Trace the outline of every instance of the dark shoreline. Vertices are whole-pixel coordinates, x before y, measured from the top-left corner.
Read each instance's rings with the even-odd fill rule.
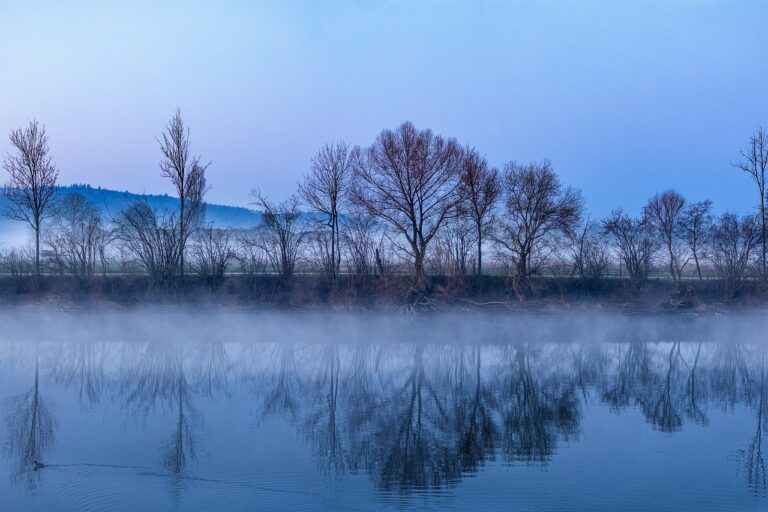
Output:
[[[362,280],[349,276],[342,276],[335,287],[320,275],[297,275],[290,286],[285,286],[276,275],[255,276],[231,275],[215,285],[192,276],[167,287],[156,287],[147,275],[117,275],[97,276],[86,282],[67,276],[42,276],[38,284],[32,276],[0,278],[0,307],[31,305],[55,308],[121,308],[141,306],[190,306],[205,309],[222,307],[239,309],[368,311],[375,310],[493,311],[524,312],[547,311],[596,311],[638,313],[682,313],[713,314],[731,312],[768,312],[768,292],[757,282],[747,284],[732,300],[724,300],[719,281],[686,281],[680,291],[670,279],[650,279],[638,290],[631,289],[627,280],[613,279],[590,283],[570,278],[533,278],[521,295],[514,292],[511,278],[499,276],[455,277],[432,277],[430,288],[420,304],[414,307],[410,277],[396,275]]]

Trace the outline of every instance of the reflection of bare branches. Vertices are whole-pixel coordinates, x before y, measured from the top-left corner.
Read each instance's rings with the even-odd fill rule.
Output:
[[[572,385],[567,386],[564,390],[554,390],[549,394],[537,383],[530,368],[529,347],[520,346],[515,349],[510,378],[505,388],[509,392],[503,417],[504,435],[503,439],[505,456],[511,461],[544,462],[548,461],[554,451],[557,432],[566,433],[575,431],[579,420],[578,402],[575,398]]]
[[[379,485],[386,490],[396,489],[403,491],[435,487],[456,481],[462,472],[445,432],[448,426],[446,413],[439,398],[425,374],[423,358],[424,346],[414,349],[412,369],[404,384],[387,402],[387,407],[380,409],[372,434],[375,443],[370,448],[369,469],[378,473]]]
[[[698,378],[697,370],[703,344],[699,343],[697,347],[696,353],[686,384],[686,397],[685,410],[687,415],[694,420],[697,424],[704,425],[708,425],[708,420],[699,403],[699,396],[700,392],[698,382]]]
[[[205,343],[197,347],[198,351],[193,359],[197,364],[193,367],[196,385],[195,388],[197,392],[209,398],[213,396],[213,391],[221,391],[228,394],[228,388],[229,360],[224,345],[220,342],[213,342],[209,343]]]
[[[39,369],[37,359],[35,365],[33,386],[27,392],[10,398],[7,405],[6,428],[7,433],[6,450],[18,463],[12,477],[15,482],[25,482],[29,489],[35,489],[39,483],[40,473],[34,471],[33,463],[44,459],[45,452],[54,443],[56,422],[49,407],[40,395],[39,382]]]
[[[213,398],[217,392],[227,393],[231,379],[246,383],[258,398],[259,415],[274,415],[299,430],[319,468],[328,475],[365,472],[380,489],[401,492],[449,486],[498,457],[506,463],[548,464],[561,443],[580,431],[581,409],[597,398],[614,411],[638,406],[651,425],[663,432],[679,431],[687,420],[705,424],[711,403],[755,408],[757,427],[750,442],[738,455],[750,492],[766,493],[766,473],[762,442],[768,427],[765,370],[759,367],[759,347],[751,345],[676,342],[650,343],[635,341],[627,344],[591,344],[537,343],[510,345],[319,344],[191,343],[66,344],[60,347],[51,373],[56,381],[84,402],[95,406],[114,385],[127,408],[145,418],[156,412],[166,424],[159,461],[170,473],[178,497],[198,450],[196,439],[203,420],[197,410],[199,396]],[[44,460],[57,428],[50,409],[41,397],[39,375],[49,376],[46,366],[35,366],[33,385],[23,393],[8,399],[3,410],[8,438],[5,447],[19,465],[13,478],[34,488],[43,474],[32,471],[32,460]],[[109,353],[122,355],[119,366]]]
[[[744,354],[742,345],[738,343],[724,343],[717,345],[713,360],[710,383],[713,393],[719,400],[724,407],[732,407],[741,401],[748,399],[749,391],[751,387],[749,372]]]
[[[300,408],[294,394],[298,385],[297,379],[296,362],[294,356],[294,346],[285,344],[287,345],[281,345],[276,349],[278,361],[276,380],[273,387],[266,392],[264,403],[264,410],[265,414],[289,413],[293,419]]]
[[[675,371],[680,354],[680,345],[677,341],[671,348],[668,357],[668,368],[666,377],[657,398],[653,404],[644,403],[644,410],[650,422],[662,432],[671,432],[679,430],[682,424],[682,419],[676,408],[675,399],[672,388],[673,372]]]
[[[606,350],[603,345],[589,343],[591,344],[573,344],[568,346],[569,351],[572,356],[573,365],[575,366],[575,377],[576,385],[580,388],[583,399],[586,405],[588,399],[588,395],[587,391],[589,387],[596,387],[602,384],[608,364],[608,358]]]
[[[621,358],[614,382],[603,394],[603,398],[615,411],[630,404],[630,400],[643,394],[642,387],[649,383],[651,377],[650,354],[646,343],[630,342],[625,353]]]
[[[321,469],[326,473],[342,473],[344,469],[344,462],[340,431],[337,421],[338,410],[340,362],[337,346],[328,346],[323,349],[321,373],[315,384],[320,396],[321,407],[313,413],[309,414],[304,423],[306,431],[311,440],[315,455],[320,463]]]
[[[489,392],[482,386],[481,373],[481,351],[479,347],[475,347],[472,356],[475,365],[474,378],[474,387],[468,395],[460,394],[455,407],[455,415],[460,426],[458,448],[461,467],[463,471],[475,472],[487,460],[493,460],[495,453],[495,441],[498,436],[498,430],[492,414],[491,408],[494,404],[489,404]]]
[[[195,459],[195,447],[192,427],[188,415],[185,411],[185,406],[189,401],[188,390],[182,374],[177,380],[177,391],[176,395],[177,399],[176,403],[177,409],[175,428],[171,435],[163,456],[164,465],[170,470],[175,473],[179,473],[186,467],[188,454],[190,459]]]
[[[192,423],[195,413],[191,399],[191,387],[184,369],[184,362],[180,349],[169,343],[156,342],[148,345],[141,358],[126,400],[129,405],[148,414],[158,409],[175,411],[176,419],[173,432],[163,453],[162,459],[165,466],[171,471],[177,473],[182,471],[190,460],[194,460],[195,455]]]
[[[57,383],[62,383],[66,388],[75,387],[78,391],[80,402],[93,408],[98,404],[105,387],[105,378],[104,365],[108,350],[106,344],[93,342],[81,342],[79,343],[66,344],[65,350],[60,351],[57,367],[54,371],[54,378]]]
[[[747,487],[755,494],[766,493],[766,474],[765,461],[762,449],[763,429],[768,430],[768,420],[763,426],[764,410],[766,405],[765,396],[766,388],[765,377],[764,358],[760,375],[760,386],[758,394],[757,412],[756,416],[757,424],[755,433],[746,451],[740,453],[744,459],[744,466],[747,476]]]

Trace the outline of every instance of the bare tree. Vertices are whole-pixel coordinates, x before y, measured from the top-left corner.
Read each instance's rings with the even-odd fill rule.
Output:
[[[452,214],[460,200],[459,187],[459,174],[462,152],[455,139],[446,139],[427,130],[418,130],[409,122],[405,122],[396,131],[384,130],[371,146],[364,150],[355,152],[353,198],[368,214],[390,225],[398,235],[403,237],[406,243],[398,247],[412,258],[416,278],[415,285],[416,290],[427,288],[428,282],[424,266],[427,248],[448,216]]]
[[[189,146],[189,129],[185,127],[179,108],[174,116],[167,125],[166,130],[162,135],[162,140],[157,140],[163,155],[160,165],[162,175],[170,180],[175,188],[179,199],[179,209],[177,217],[177,232],[179,249],[178,253],[179,259],[178,269],[179,273],[183,278],[185,265],[184,261],[186,244],[189,237],[204,218],[204,196],[208,189],[206,181],[205,173],[211,162],[201,165],[199,157],[190,155]]]
[[[298,198],[293,196],[281,203],[275,203],[269,200],[259,190],[255,190],[251,192],[255,199],[255,203],[262,211],[262,217],[260,227],[261,235],[258,239],[270,262],[275,270],[281,277],[284,284],[288,285],[292,280],[296,263],[307,233],[301,229],[301,215]]]
[[[23,248],[12,248],[4,250],[0,253],[0,269],[5,273],[18,280],[24,276],[29,275],[34,273],[34,259],[33,250],[28,246]]]
[[[341,260],[339,219],[342,209],[346,206],[352,169],[352,155],[347,145],[341,142],[324,145],[312,160],[310,172],[299,185],[299,193],[309,207],[323,215],[325,224],[330,228],[329,259],[328,272],[334,281],[338,276]]]
[[[225,229],[218,229],[211,227],[198,229],[192,238],[191,253],[194,269],[200,277],[210,285],[216,287],[222,283],[227,268],[234,258],[234,253],[232,241],[232,232]]]
[[[28,223],[35,233],[35,274],[38,279],[40,275],[40,248],[41,232],[44,220],[52,215],[52,207],[55,197],[58,172],[49,155],[49,149],[45,126],[41,126],[36,120],[32,120],[25,129],[20,128],[11,132],[9,137],[16,154],[6,154],[3,165],[9,176],[9,181],[4,193],[10,204],[3,213],[10,218]]]
[[[577,276],[581,279],[596,282],[602,279],[608,267],[609,261],[608,253],[603,235],[600,231],[595,229],[596,225],[587,220],[573,242],[572,254],[574,269]]]
[[[234,252],[234,258],[239,265],[241,271],[251,279],[265,270],[267,263],[267,256],[259,240],[260,232],[257,230],[250,230],[242,233],[237,237]]]
[[[740,219],[734,214],[726,213],[719,218],[714,229],[711,258],[716,272],[721,281],[726,298],[733,298],[742,286],[754,268],[755,260],[755,252],[759,248],[762,237],[758,218],[751,216],[747,216]]]
[[[668,190],[660,194],[657,194],[649,200],[644,209],[644,214],[647,220],[667,250],[669,261],[670,274],[676,285],[680,285],[683,269],[687,265],[689,257],[686,253],[687,248],[682,243],[681,236],[681,224],[686,202],[684,196],[673,190]]]
[[[52,229],[45,238],[46,249],[43,253],[52,265],[61,273],[67,272],[82,279],[88,279],[95,274],[97,263],[101,260],[101,256],[110,240],[110,234],[104,225],[100,213],[93,203],[79,193],[73,193],[65,196],[57,207]]]
[[[463,209],[459,209],[456,214],[448,218],[436,237],[430,255],[430,264],[440,274],[462,277],[467,275],[473,263],[471,257],[474,247],[476,233],[473,225]]]
[[[712,207],[712,203],[709,199],[688,205],[684,210],[681,221],[682,234],[691,252],[694,262],[699,280],[703,279],[700,264],[702,258],[706,255],[706,250],[711,240],[712,232],[712,219],[710,214]]]
[[[484,239],[490,232],[495,219],[494,208],[500,194],[501,189],[498,171],[488,167],[486,159],[482,157],[473,149],[467,149],[464,153],[461,171],[461,194],[464,204],[464,209],[471,218],[475,228],[475,235],[477,247],[476,270],[477,275],[482,274],[482,247]]]
[[[342,235],[349,265],[357,278],[364,280],[374,274],[383,275],[389,266],[384,263],[387,259],[384,255],[386,249],[385,244],[386,236],[374,219],[362,213],[352,214],[348,221],[343,225]]]
[[[658,248],[657,238],[653,236],[652,228],[645,218],[637,219],[631,218],[620,209],[613,211],[609,217],[602,222],[604,233],[614,240],[620,258],[627,270],[631,288],[638,289],[647,277],[651,262]]]
[[[766,238],[766,175],[768,171],[768,134],[760,126],[750,139],[748,147],[740,151],[742,159],[733,166],[750,175],[753,179],[760,197],[758,205],[760,230],[762,250],[761,251],[761,278],[764,282],[766,278],[766,244],[768,241]]]
[[[526,164],[510,162],[505,165],[504,184],[504,214],[500,222],[494,240],[501,248],[511,254],[515,265],[516,276],[524,281],[532,270],[532,257],[546,247],[551,247],[554,237],[561,234],[572,235],[581,218],[583,207],[583,200],[580,192],[569,187],[563,188],[549,161],[545,161]]]
[[[122,212],[115,221],[115,237],[122,242],[128,253],[141,262],[156,284],[169,285],[178,272],[180,244],[180,239],[178,235],[178,219],[173,215],[160,215],[150,207],[146,201],[139,201]]]

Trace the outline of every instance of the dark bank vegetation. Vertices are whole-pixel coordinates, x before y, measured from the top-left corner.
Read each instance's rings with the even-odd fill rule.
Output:
[[[675,189],[657,193],[639,213],[618,208],[604,219],[589,218],[581,192],[562,183],[549,160],[525,163],[510,161],[497,170],[475,149],[406,122],[394,130],[384,130],[368,147],[352,147],[341,141],[322,146],[294,195],[277,202],[256,187],[252,193],[254,207],[260,212],[260,222],[250,228],[233,229],[206,222],[207,165],[191,152],[189,131],[178,110],[157,141],[161,151],[160,172],[173,186],[178,198],[177,209],[159,210],[140,200],[107,217],[80,193],[59,194],[58,171],[51,158],[45,128],[35,121],[11,133],[12,152],[3,159],[8,181],[4,189],[7,217],[28,222],[34,235],[33,247],[5,247],[0,255],[0,294],[6,302],[21,297],[40,299],[104,299],[118,302],[211,300],[240,303],[432,306],[437,303],[472,305],[558,303],[650,304],[661,307],[685,308],[717,303],[761,305],[767,298],[765,176],[768,165],[768,133],[756,131],[733,166],[754,179],[757,198],[745,198],[745,213],[714,214],[711,200],[691,200]]]

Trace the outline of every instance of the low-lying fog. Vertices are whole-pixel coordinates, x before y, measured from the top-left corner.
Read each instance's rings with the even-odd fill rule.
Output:
[[[37,307],[18,307],[0,311],[0,341],[96,341],[165,342],[266,342],[318,344],[334,343],[397,344],[466,344],[575,343],[687,341],[759,341],[768,329],[768,315],[747,314],[719,315],[626,315],[615,313],[602,314],[592,311],[573,311],[533,313],[471,312],[434,313],[413,316],[396,312],[278,311],[215,310],[163,306],[114,310],[106,309],[53,311]]]

